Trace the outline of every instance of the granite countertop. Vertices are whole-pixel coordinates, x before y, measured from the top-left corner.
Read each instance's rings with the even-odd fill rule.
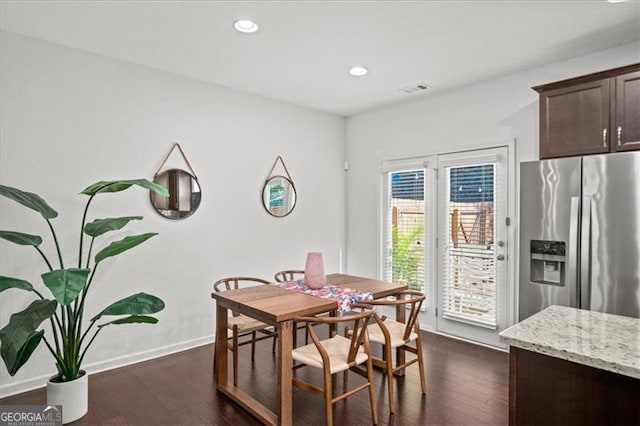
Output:
[[[501,332],[500,340],[504,343],[523,349],[640,379],[640,319],[560,306],[551,306]]]

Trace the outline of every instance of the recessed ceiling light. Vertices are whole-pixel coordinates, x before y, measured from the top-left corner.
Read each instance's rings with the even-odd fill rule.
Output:
[[[363,76],[367,74],[368,73],[368,69],[366,67],[360,66],[354,66],[349,70],[349,74],[353,76]]]
[[[625,0],[607,0],[608,3],[621,3],[627,1]]]
[[[258,29],[258,25],[254,22],[250,20],[238,20],[234,22],[234,28],[238,31],[244,33],[253,33],[257,31]]]

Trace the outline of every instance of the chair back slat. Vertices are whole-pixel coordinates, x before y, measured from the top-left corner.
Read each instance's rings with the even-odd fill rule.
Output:
[[[350,350],[348,358],[348,362],[351,363],[355,362],[355,358],[361,346],[364,344],[368,345],[368,339],[367,326],[369,322],[369,318],[375,314],[376,311],[370,310],[370,315],[366,318],[355,320],[353,326],[353,332],[350,344]]]
[[[284,270],[278,272],[274,275],[274,279],[278,282],[282,283],[283,282],[292,281],[298,279],[302,279],[304,276],[304,270]]]
[[[403,337],[404,340],[408,340],[412,331],[419,332],[418,318],[419,314],[422,304],[425,299],[424,295],[412,298],[408,304],[410,304],[410,311],[408,320],[406,321],[406,325]]]

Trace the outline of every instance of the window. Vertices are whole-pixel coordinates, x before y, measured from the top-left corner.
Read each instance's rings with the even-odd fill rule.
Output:
[[[412,289],[423,291],[425,278],[425,168],[409,169],[388,172],[384,175],[386,179],[385,192],[386,202],[384,212],[385,217],[384,260],[384,278],[389,281],[405,283]]]
[[[446,178],[445,223],[448,237],[443,259],[443,314],[445,318],[465,320],[487,327],[496,327],[497,323],[496,257],[495,238],[495,164],[472,164],[456,166],[445,167]]]

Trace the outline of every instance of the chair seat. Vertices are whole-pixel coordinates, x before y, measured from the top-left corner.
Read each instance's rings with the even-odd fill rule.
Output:
[[[331,374],[347,370],[349,366],[347,362],[350,344],[351,340],[339,335],[337,335],[329,339],[321,340],[320,342],[322,346],[326,351],[329,357],[330,369]],[[318,368],[323,368],[322,358],[315,344],[313,343],[297,348],[292,351],[292,355],[293,359],[301,363]],[[355,358],[355,364],[365,363],[368,357],[361,346]]]
[[[390,347],[395,348],[403,345],[406,343],[414,341],[419,337],[413,330],[409,336],[409,338],[406,342],[403,338],[405,332],[406,324],[401,323],[391,319],[386,319],[383,323],[389,332],[390,336]],[[375,342],[381,344],[385,344],[385,336],[377,323],[373,323],[368,326],[369,338],[371,342]]]
[[[236,316],[229,316],[227,322],[229,329],[233,329],[234,324],[238,326],[238,332],[241,334],[247,333],[264,329],[270,327],[269,325],[250,317],[243,315]]]

